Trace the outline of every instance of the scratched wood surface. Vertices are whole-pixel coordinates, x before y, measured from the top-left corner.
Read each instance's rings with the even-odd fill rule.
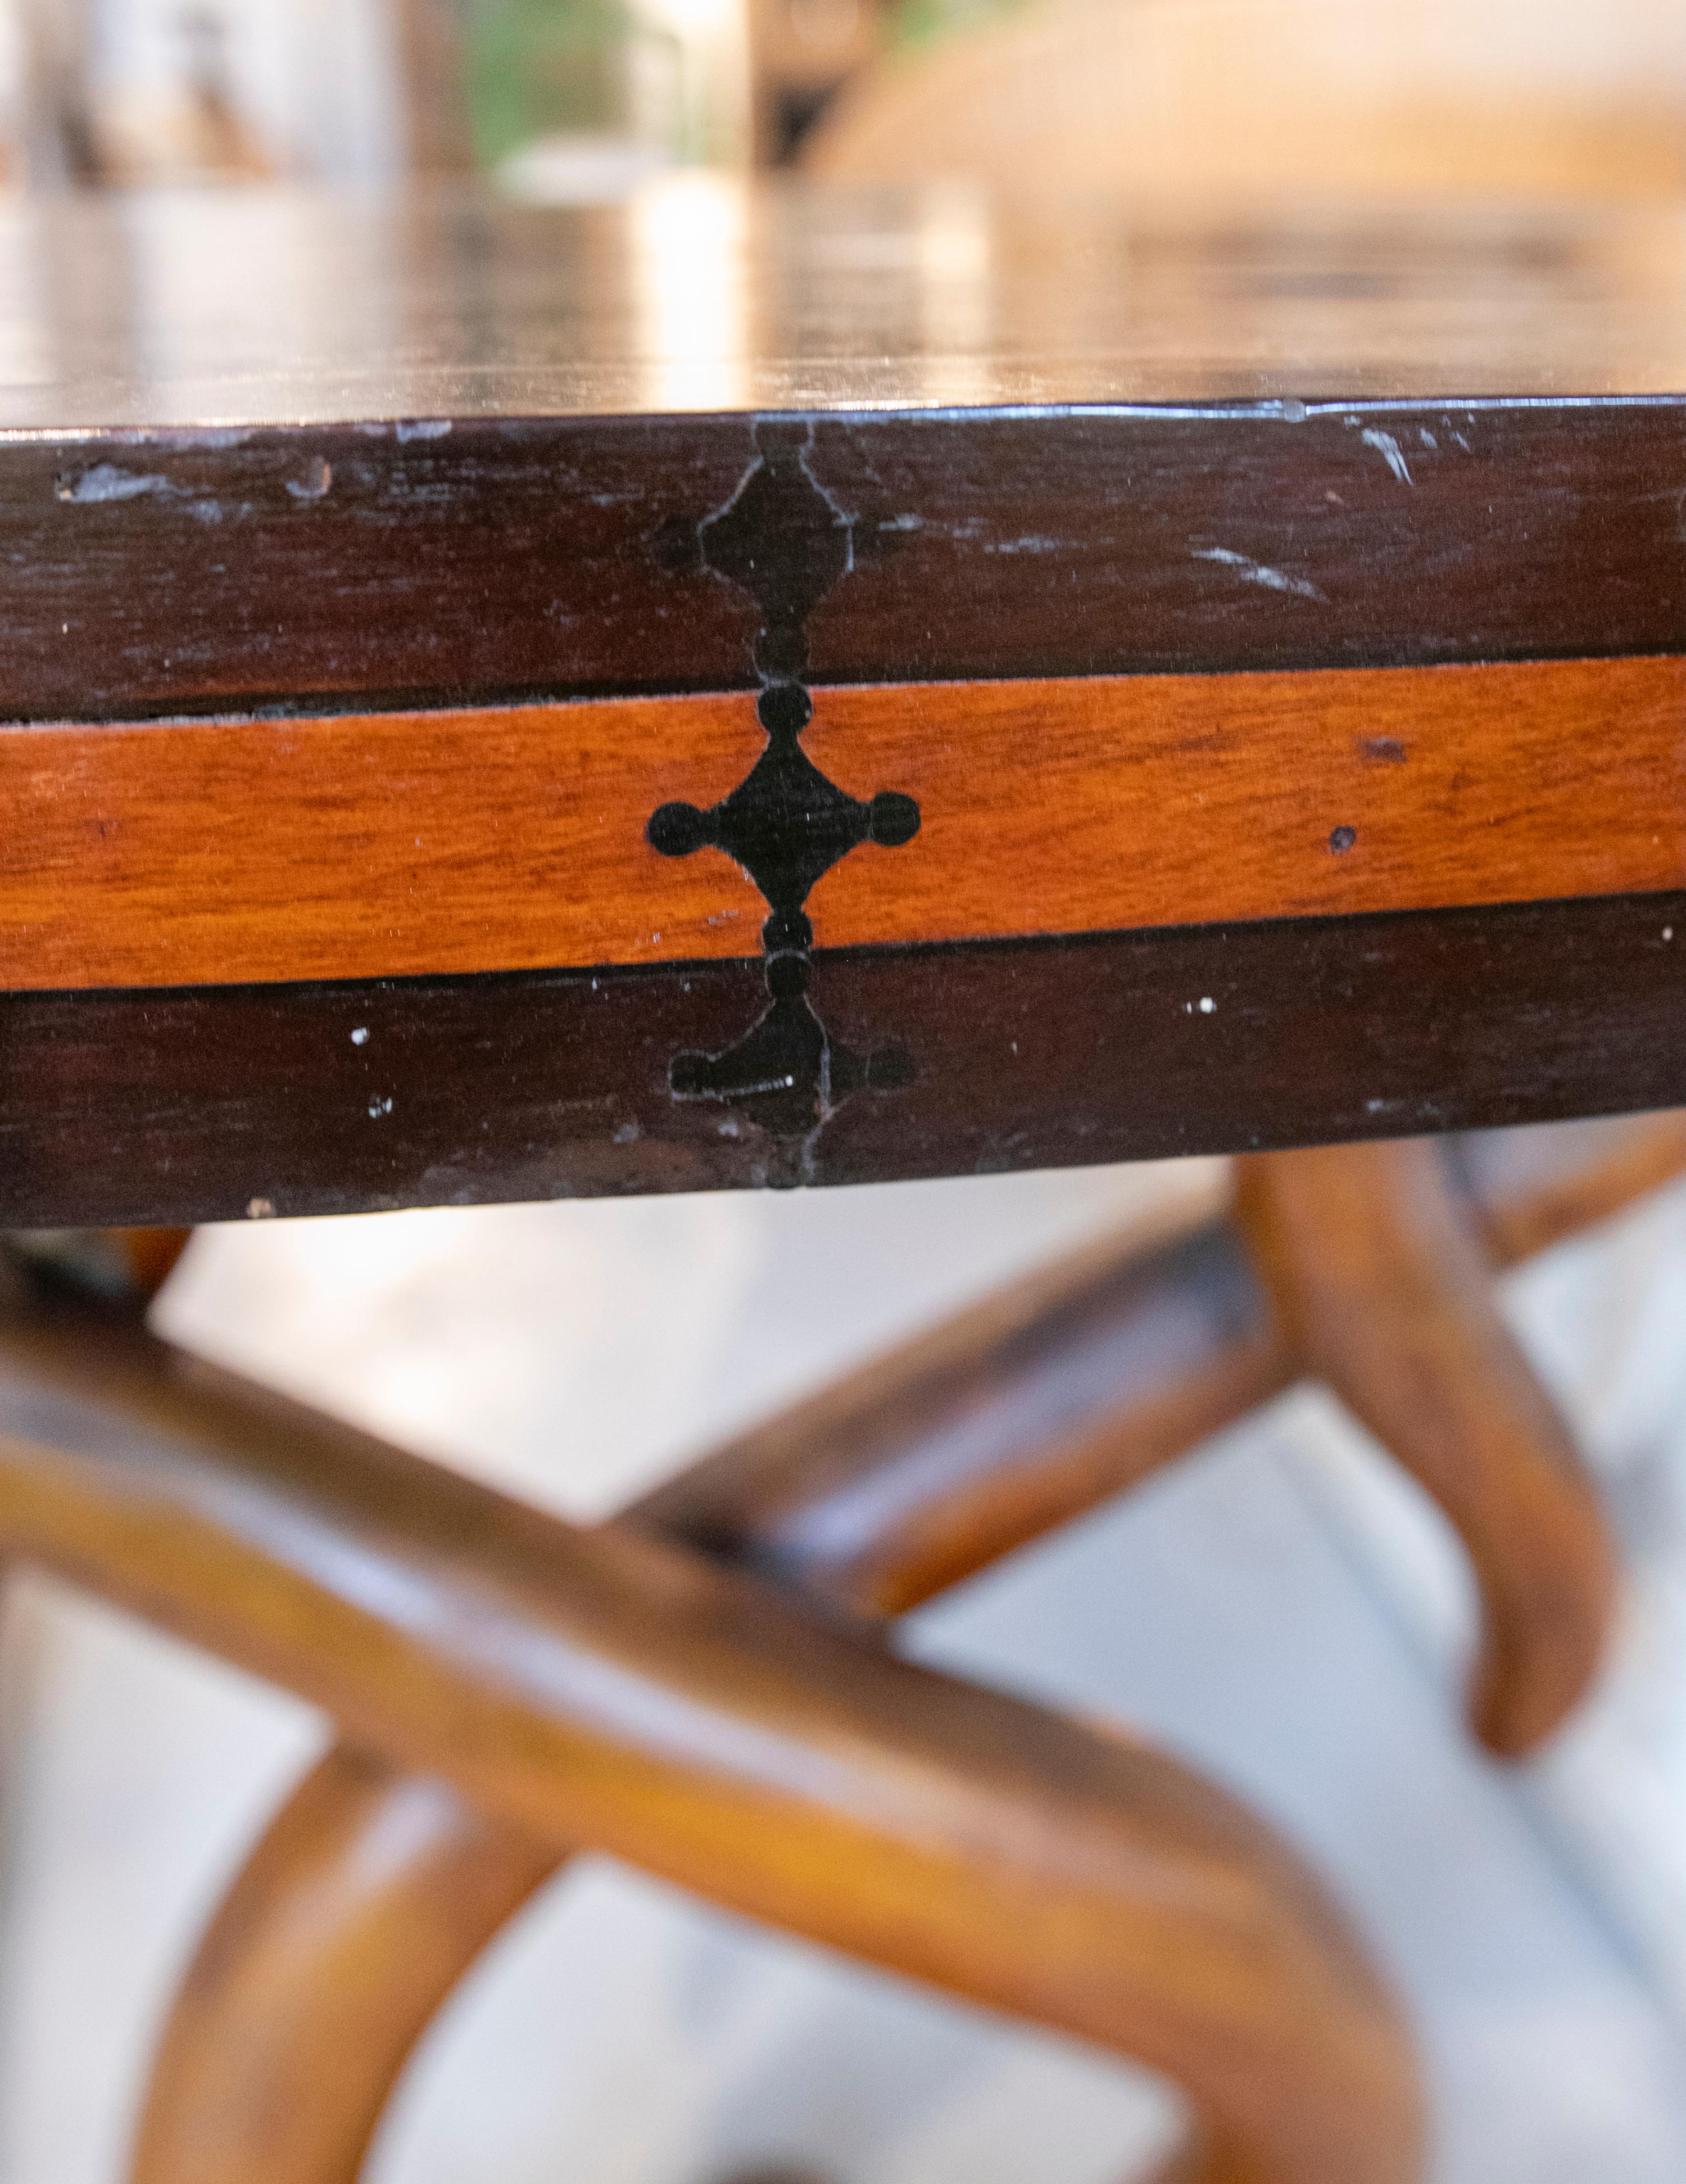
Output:
[[[1377,1138],[1686,1105],[1686,891],[1671,896],[1210,928],[1066,941],[817,953],[811,994],[836,1055],[898,1050],[905,1065],[895,1086],[833,1087],[825,1126],[792,1128],[771,1097],[676,1099],[669,1074],[677,1054],[726,1050],[768,1006],[759,966],[746,961],[623,971],[0,996],[0,1203],[14,1225],[187,1222],[551,1196],[860,1182]]]
[[[609,208],[538,212],[448,189],[357,206],[280,192],[8,209],[0,242],[19,304],[0,363],[0,1221],[163,1221],[529,1195],[889,1178],[1607,1112],[1686,1101],[1681,658],[1686,657],[1686,292],[1676,209],[1003,207],[962,194],[757,190],[689,178]]]
[[[810,421],[810,468],[850,528],[850,568],[809,616],[809,678],[815,682],[1422,662],[1679,649],[1686,299],[1672,207],[1329,209],[1010,208],[963,193],[754,192],[693,180],[609,208],[538,211],[445,191],[372,205],[275,192],[14,205],[0,212],[8,337],[0,353],[0,545],[8,555],[4,717],[125,717],[145,712],[753,687],[754,603],[699,563],[697,525],[730,500],[754,458],[751,418],[774,410]]]
[[[1677,398],[1565,396],[1534,399],[1222,400],[1118,408],[806,410],[806,468],[847,523],[850,566],[807,616],[810,683],[1441,663],[1686,649],[1679,494],[1686,489],[1686,410]],[[698,526],[731,502],[757,458],[752,418],[658,409],[637,418],[458,417],[447,433],[393,423],[0,435],[0,543],[8,557],[3,718],[93,719],[263,709],[297,711],[754,687],[755,601],[701,563]],[[1311,347],[1292,383],[1316,390],[1338,371]]]

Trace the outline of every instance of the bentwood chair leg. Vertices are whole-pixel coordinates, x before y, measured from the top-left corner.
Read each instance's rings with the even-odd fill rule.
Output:
[[[588,1844],[773,1925],[1134,2058],[1183,2086],[1214,2136],[1208,2175],[1230,2184],[1416,2184],[1423,2128],[1410,2047],[1389,1999],[1313,1879],[1251,1816],[1158,1752],[901,1661],[875,1640],[696,1554],[616,1525],[584,1533],[265,1392],[181,1362],[141,1330],[19,1308],[0,1320],[0,1557],[42,1564],[319,1704],[389,1767],[443,1779],[475,1809],[557,1858]],[[178,2162],[170,2184],[205,2184]]]
[[[1607,1531],[1566,1429],[1498,1311],[1492,1295],[1493,1269],[1472,1213],[1454,1191],[1437,1145],[1419,1140],[1253,1156],[1239,1165],[1237,1209],[1298,1362],[1324,1381],[1438,1502],[1462,1537],[1474,1566],[1484,1610],[1483,1643],[1471,1693],[1472,1724],[1483,1742],[1500,1755],[1522,1754],[1552,1734],[1585,1692],[1605,1654],[1616,1596],[1617,1565]]]
[[[175,2001],[153,2073],[131,2168],[134,2184],[354,2184],[403,2064],[440,2006],[492,1938],[561,1862],[555,1849],[487,1819],[442,1780],[395,1772],[378,1759],[341,1746],[330,1752],[290,1797],[224,1901]]]
[[[396,1772],[342,1746],[331,1752],[298,1786],[250,1858],[206,1933],[175,2005],[156,2059],[131,2168],[131,2184],[358,2184],[374,2137],[409,2057],[438,2009],[498,1930],[562,1862],[552,1850],[490,1825],[444,1783]],[[1244,2184],[1255,2171],[1214,2149],[1199,2131],[1144,2184]],[[732,2179],[732,2184],[798,2184],[772,2171]]]
[[[391,1773],[379,1761],[342,1749],[314,1771],[276,1819],[208,1936],[165,2036],[140,2142],[136,2184],[351,2184],[409,2049],[463,1972],[556,1857],[553,1852],[490,1825],[442,1784]],[[777,1478],[816,1497],[849,1486],[829,1444],[843,1436],[857,1466],[893,1463],[908,1434],[940,1435],[952,1407],[1003,1396],[1002,1365],[1037,1314],[1045,1324],[1019,1375],[1064,1381],[1068,1355],[1084,1384],[1096,1378],[1083,1347],[1086,1328],[1116,1324],[1119,1357],[1139,1357],[1136,1319],[1184,1331],[1178,1367],[1196,1369],[1186,1350],[1198,1292],[1174,1305],[1193,1270],[1155,1245],[1121,1289],[1110,1254],[1032,1278],[998,1306],[924,1337],[790,1418],[771,1479],[765,1450],[732,1448],[654,1498],[638,1519],[749,1553],[785,1521]],[[1444,1149],[1465,1229],[1477,1224],[1492,1257],[1508,1264],[1618,1210],[1686,1166],[1686,1118],[1662,1116],[1567,1131],[1519,1132]],[[1210,1404],[1172,1403],[1138,1364],[1138,1381],[1098,1398],[1124,1407],[1090,1424],[1120,1451],[1114,1476],[1092,1462],[1073,1481],[1062,1437],[1072,1431],[1069,1397],[1048,1407],[1057,1425],[1042,1442],[1030,1427],[1020,1472],[1049,1478],[1025,1524],[1015,1475],[1000,1481],[1009,1504],[996,1547],[1051,1520],[1043,1502],[1073,1514],[1174,1453],[1175,1429],[1209,1430]],[[1252,1353],[1284,1340],[1282,1325],[1212,1340],[1198,1370],[1219,1387],[1256,1383],[1266,1396],[1294,1369],[1292,1357],[1261,1368]],[[979,1488],[965,1477],[939,1485],[932,1523],[952,1531],[942,1494],[970,1507]],[[1162,2181],[1179,2183],[1216,2157],[1188,2148]],[[915,1601],[933,1590],[921,1562],[892,1588]],[[791,1577],[836,1589],[824,1561],[811,1573],[798,1562]],[[1011,1412],[1021,1433],[1038,1413],[1020,1391]],[[1286,1190],[1294,1161],[1260,1162]],[[1242,1193],[1248,1205],[1265,1195],[1254,1180]]]

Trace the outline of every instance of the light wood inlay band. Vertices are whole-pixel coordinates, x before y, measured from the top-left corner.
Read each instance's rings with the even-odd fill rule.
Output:
[[[923,825],[910,844],[860,847],[818,883],[809,905],[821,945],[960,940],[1647,892],[1686,885],[1686,660],[1655,657],[1445,667],[860,687],[820,689],[803,747],[836,783],[864,800],[888,788],[917,799]],[[645,844],[646,821],[666,800],[710,805],[742,780],[764,746],[749,694],[279,721],[19,727],[0,733],[0,985],[8,989],[200,984],[634,963],[754,955],[765,905],[720,850],[664,859]]]

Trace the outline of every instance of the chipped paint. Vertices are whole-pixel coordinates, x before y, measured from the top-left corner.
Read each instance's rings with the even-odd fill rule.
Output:
[[[75,480],[61,479],[55,485],[55,497],[63,503],[81,505],[121,502],[150,495],[174,499],[179,490],[162,474],[131,472],[109,463],[102,463],[80,474]]]
[[[54,482],[55,498],[63,504],[77,506],[119,504],[147,497],[185,504],[185,512],[204,523],[220,522],[224,510],[215,499],[202,495],[194,488],[178,485],[163,474],[128,471],[109,462],[96,465],[73,478],[63,476]]]
[[[1191,548],[1191,558],[1233,569],[1242,581],[1321,604],[1327,604],[1326,595],[1309,579],[1295,577],[1227,548]]]
[[[1363,442],[1382,454],[1394,477],[1407,486],[1414,486],[1414,482],[1406,459],[1398,440],[1389,432],[1374,426],[1363,430],[1361,436]]]

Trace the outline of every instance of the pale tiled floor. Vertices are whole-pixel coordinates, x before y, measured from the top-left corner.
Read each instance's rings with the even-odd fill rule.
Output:
[[[1623,1658],[1596,1708],[1548,1759],[1521,1774],[1492,1768],[1459,1733],[1455,1698],[1468,1591],[1439,1525],[1324,1399],[1298,1393],[1133,1496],[925,1611],[906,1640],[921,1656],[1063,1703],[1127,1715],[1241,1791],[1305,1847],[1359,1917],[1417,2015],[1440,2119],[1437,2184],[1677,2184],[1686,2173],[1686,1190],[1513,1281],[1511,1304],[1605,1477],[1636,1578]],[[1212,1171],[1170,1167],[761,1200],[721,1198],[429,1215],[206,1234],[164,1301],[172,1331],[573,1514],[609,1509],[732,1426],[1154,1193],[1210,1190]],[[1166,2103],[1144,2079],[735,1924],[602,1863],[556,1884],[504,1938],[449,2008],[402,2092],[371,2168],[380,2184],[707,2184],[741,2158],[806,2155],[844,2184],[1113,2184],[1169,2127]],[[5,1831],[0,1864],[0,2184],[114,2184],[148,2037],[193,1931],[253,1829],[320,1744],[321,1724],[292,1703],[33,1581],[14,1601],[0,1659]]]

